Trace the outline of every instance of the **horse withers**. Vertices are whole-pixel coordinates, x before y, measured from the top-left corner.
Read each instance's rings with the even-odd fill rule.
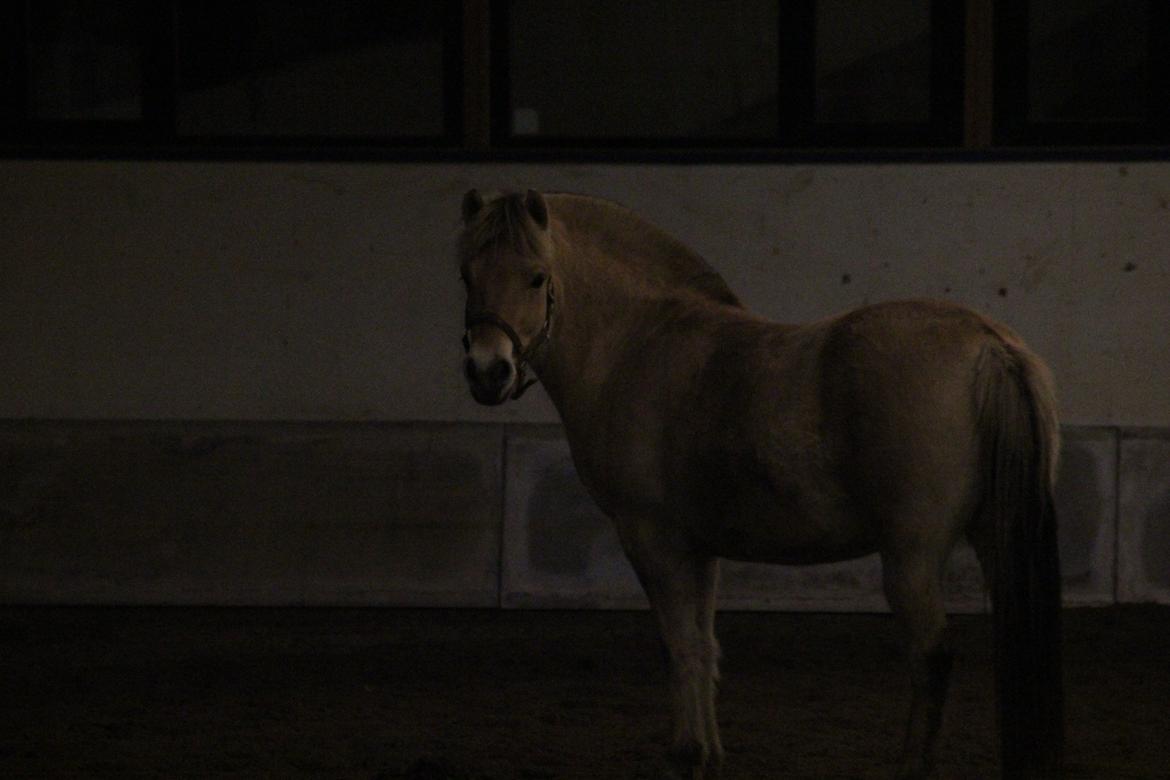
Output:
[[[943,571],[952,547],[966,536],[979,557],[993,604],[1002,764],[1005,776],[1054,776],[1060,773],[1063,739],[1059,620],[1060,584],[1053,493],[1059,434],[1049,372],[1009,329],[957,304],[921,301],[875,304],[812,324],[778,324],[751,314],[705,260],[627,209],[600,199],[570,194],[513,193],[486,199],[474,190],[464,196],[458,252],[466,293],[465,374],[478,402],[495,405],[517,397],[538,377],[560,414],[579,477],[615,527],[657,618],[670,660],[674,726],[670,763],[686,777],[714,776],[723,756],[714,708],[719,652],[713,629],[719,558],[803,565],[880,553],[885,595],[907,639],[912,681],[911,711],[897,776],[929,776],[952,662],[944,634]]]

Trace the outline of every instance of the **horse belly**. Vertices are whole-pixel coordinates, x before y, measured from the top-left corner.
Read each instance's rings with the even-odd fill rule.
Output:
[[[811,482],[800,487],[757,480],[735,480],[728,490],[698,491],[690,512],[696,540],[711,554],[734,560],[788,564],[816,564],[852,559],[871,553],[877,549],[878,532],[870,519],[851,509],[843,493],[833,485]]]

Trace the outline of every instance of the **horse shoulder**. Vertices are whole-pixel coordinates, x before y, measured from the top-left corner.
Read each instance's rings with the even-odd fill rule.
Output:
[[[720,361],[736,362],[726,351],[738,349],[721,330],[725,324],[717,306],[690,300],[665,306],[658,318],[614,356],[591,411],[578,436],[582,464],[595,493],[605,495],[604,503],[612,507],[635,502],[647,505],[668,504],[678,475],[674,457],[681,451],[707,447],[712,439],[712,426],[743,402],[730,365],[718,367]],[[724,373],[721,386],[711,387],[709,373]]]

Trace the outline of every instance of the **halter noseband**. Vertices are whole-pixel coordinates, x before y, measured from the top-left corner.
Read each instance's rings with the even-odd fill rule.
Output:
[[[552,277],[550,276],[546,285],[546,317],[540,332],[533,338],[528,347],[524,348],[521,339],[513,327],[499,315],[489,311],[481,311],[474,314],[468,313],[465,317],[465,332],[462,340],[465,352],[470,351],[469,332],[475,325],[488,324],[500,329],[509,339],[513,347],[517,372],[516,388],[511,396],[512,400],[519,399],[530,386],[536,383],[537,379],[525,379],[526,370],[537,352],[547,341],[550,335],[555,302]]]

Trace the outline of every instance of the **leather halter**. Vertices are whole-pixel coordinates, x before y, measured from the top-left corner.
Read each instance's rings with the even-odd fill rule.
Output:
[[[496,313],[484,310],[473,314],[469,312],[465,317],[465,332],[462,340],[465,352],[470,352],[470,331],[475,325],[488,324],[500,329],[509,339],[512,345],[517,373],[516,387],[511,396],[512,400],[519,399],[527,389],[539,380],[535,378],[525,380],[526,371],[537,352],[548,340],[551,330],[555,301],[552,276],[546,282],[546,315],[544,323],[540,331],[525,349],[518,334],[510,324]]]

